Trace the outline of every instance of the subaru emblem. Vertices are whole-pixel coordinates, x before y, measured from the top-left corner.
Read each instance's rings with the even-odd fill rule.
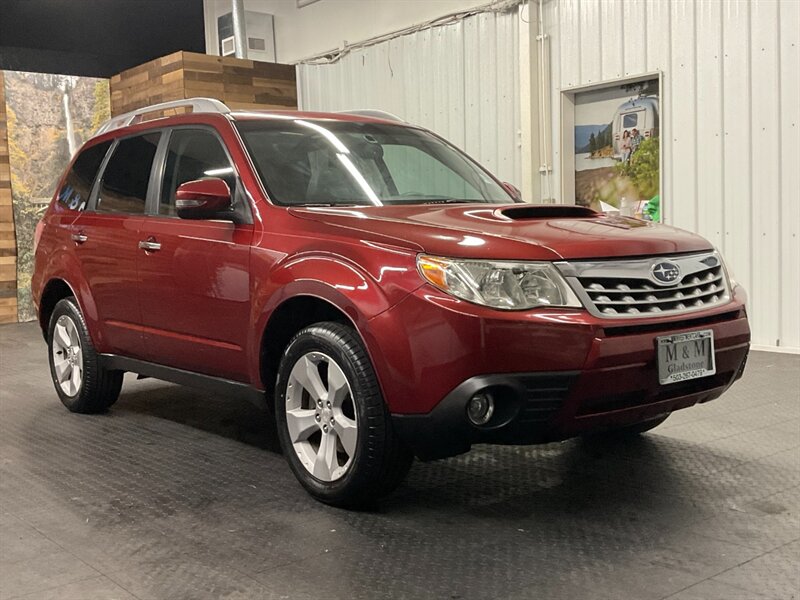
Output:
[[[668,285],[677,282],[680,277],[680,269],[678,265],[672,262],[663,261],[653,265],[651,268],[651,278],[657,283],[663,285]]]

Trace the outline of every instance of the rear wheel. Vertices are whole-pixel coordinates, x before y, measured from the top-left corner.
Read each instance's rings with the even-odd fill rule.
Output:
[[[283,451],[295,475],[308,492],[321,501],[340,506],[357,506],[371,503],[396,488],[408,472],[413,456],[394,433],[389,414],[380,392],[374,371],[361,341],[353,329],[338,323],[324,322],[302,329],[289,343],[280,364],[275,396],[278,433]]]
[[[99,357],[91,341],[85,321],[74,298],[69,297],[59,301],[53,309],[48,329],[48,342],[50,370],[55,389],[62,402],[70,411],[80,413],[96,413],[105,411],[118,399],[122,383],[123,372],[106,370],[100,363]]]

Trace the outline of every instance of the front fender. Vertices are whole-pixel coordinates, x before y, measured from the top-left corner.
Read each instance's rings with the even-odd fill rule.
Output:
[[[260,377],[260,347],[262,335],[273,312],[289,299],[302,296],[316,297],[329,303],[347,316],[360,335],[374,364],[380,360],[377,342],[370,333],[367,321],[384,312],[422,285],[415,271],[409,274],[409,268],[399,267],[384,267],[377,269],[379,278],[345,258],[334,254],[305,254],[295,256],[274,266],[266,278],[254,277],[253,307],[253,322],[255,326],[249,344],[248,354],[251,358],[251,381],[258,381]],[[253,260],[254,273],[264,272],[257,266],[260,261],[257,255]],[[409,281],[399,281],[410,274],[414,277],[409,279],[413,287],[408,288]]]

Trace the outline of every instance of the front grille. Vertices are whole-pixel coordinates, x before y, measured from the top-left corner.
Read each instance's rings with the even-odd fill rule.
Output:
[[[725,270],[719,255],[715,252],[698,254],[641,259],[559,263],[559,267],[591,313],[607,318],[629,318],[679,314],[705,309],[727,303],[730,298]],[[672,281],[659,281],[659,268],[670,273]]]

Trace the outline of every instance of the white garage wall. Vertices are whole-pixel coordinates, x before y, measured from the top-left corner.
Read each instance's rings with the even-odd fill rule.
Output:
[[[488,4],[489,0],[320,0],[299,9],[296,0],[244,0],[245,10],[263,12],[274,16],[277,62],[293,63],[309,57],[339,49],[346,42],[350,44],[363,41],[374,36],[389,33],[451,13],[470,9],[480,5]],[[203,0],[204,5],[207,52],[215,54],[217,45],[216,16],[231,11],[232,0]]]
[[[428,128],[456,144],[503,179],[521,186],[520,143],[519,18],[516,11],[506,13],[486,13],[468,18],[456,24],[424,30],[350,53],[336,63],[323,65],[298,65],[298,81],[301,109],[328,111],[367,108],[389,111],[411,122]]]
[[[666,222],[704,235],[722,250],[737,279],[747,287],[754,344],[800,350],[800,95],[800,2],[793,0],[678,0],[651,2],[628,0],[546,0],[544,22],[551,41],[552,92],[554,148],[559,148],[561,91],[590,83],[653,71],[663,71],[662,124],[665,174],[662,195]],[[553,181],[561,181],[557,170]],[[558,155],[553,159],[558,171]]]

